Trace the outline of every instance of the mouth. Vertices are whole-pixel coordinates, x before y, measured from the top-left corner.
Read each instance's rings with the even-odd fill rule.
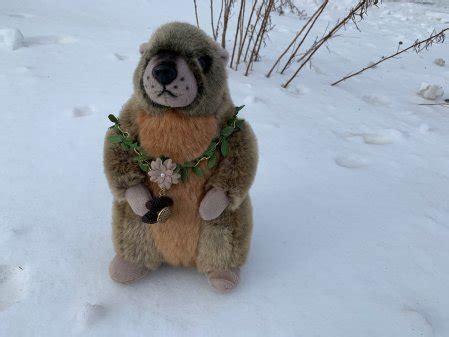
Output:
[[[164,87],[162,91],[156,95],[158,96],[156,97],[160,97],[165,94],[166,94],[174,98],[175,98],[179,97],[173,93],[169,90]]]

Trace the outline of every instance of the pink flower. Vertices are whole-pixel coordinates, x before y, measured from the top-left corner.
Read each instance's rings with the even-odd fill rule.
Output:
[[[175,173],[176,165],[171,159],[166,159],[164,162],[159,158],[150,163],[151,169],[148,173],[150,177],[150,181],[159,183],[159,188],[168,190],[172,184],[176,184],[179,182],[179,178],[181,177],[179,173]]]

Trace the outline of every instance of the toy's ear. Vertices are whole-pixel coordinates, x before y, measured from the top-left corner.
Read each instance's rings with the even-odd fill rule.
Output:
[[[142,56],[144,52],[145,52],[149,45],[148,43],[142,43],[139,48],[139,51]]]
[[[219,53],[220,57],[225,65],[227,65],[230,56],[228,51],[220,46],[219,47]]]

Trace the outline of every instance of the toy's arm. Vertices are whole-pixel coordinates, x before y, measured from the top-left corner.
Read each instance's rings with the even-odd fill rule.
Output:
[[[115,134],[115,130],[109,129],[106,135],[104,147],[104,169],[111,190],[115,199],[119,201],[128,201],[133,209],[142,208],[132,200],[140,200],[144,193],[143,190],[144,186],[137,188],[135,186],[143,182],[145,178],[145,174],[133,159],[134,155],[131,151],[123,149],[119,144],[114,144],[109,142],[108,137]],[[137,138],[137,128],[134,121],[134,112],[138,110],[132,104],[131,99],[124,107],[119,117],[121,126],[129,133],[132,138]],[[133,192],[127,191],[130,187],[134,187]]]
[[[132,155],[129,150],[125,150],[118,144],[113,144],[108,141],[108,137],[114,134],[114,131],[108,130],[105,141],[104,148],[104,169],[111,190],[116,200],[121,201],[126,199],[125,194],[127,189],[132,186],[141,183],[144,179],[145,175],[140,169],[136,162],[132,160]]]
[[[200,208],[200,214],[203,219],[210,220],[220,215],[223,210],[227,207],[232,211],[238,208],[246,197],[254,179],[256,172],[258,160],[258,154],[256,138],[249,124],[245,122],[242,130],[235,133],[229,138],[229,153],[227,157],[222,158],[217,170],[209,179],[206,188],[210,189],[206,194],[201,203]]]

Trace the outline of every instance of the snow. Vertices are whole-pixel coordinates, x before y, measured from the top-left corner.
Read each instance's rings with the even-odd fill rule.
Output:
[[[449,68],[433,64],[436,58],[447,59],[449,44],[437,45],[418,55],[410,53],[384,63],[337,86],[329,85],[344,75],[397,50],[399,40],[405,46],[449,24],[449,7],[422,4],[388,2],[370,11],[359,32],[351,25],[315,57],[313,62],[287,90],[280,87],[295,69],[266,78],[265,74],[302,22],[291,14],[272,18],[275,25],[262,58],[248,78],[240,72],[229,71],[231,93],[236,104],[247,104],[241,115],[253,125],[260,144],[260,166],[252,193],[255,224],[251,252],[238,290],[225,296],[211,291],[204,276],[191,269],[162,268],[135,284],[123,286],[112,283],[106,270],[113,255],[110,224],[111,198],[102,170],[102,148],[108,113],[117,113],[132,91],[132,73],[137,62],[139,45],[162,23],[176,19],[195,23],[192,2],[171,0],[89,1],[24,0],[4,2],[0,11],[0,30],[15,27],[25,35],[21,49],[0,49],[0,84],[1,120],[0,145],[0,337],[47,336],[303,336],[344,337],[449,336],[449,146],[449,110],[437,105],[419,105],[429,101],[416,94],[422,82],[441,85],[448,92]],[[320,30],[336,20],[353,1],[335,0],[318,23]],[[199,1],[200,25],[209,31],[209,1]],[[312,14],[316,1],[306,0],[305,9]]]
[[[429,84],[424,82],[423,84],[422,82],[420,89],[418,93],[424,98],[425,98],[429,100],[435,100],[442,97],[444,94],[444,90],[442,86],[434,84]]]
[[[0,44],[7,48],[11,50],[14,50],[19,48],[24,45],[23,44],[24,38],[20,30],[12,28],[7,28],[3,29],[0,29]]]

